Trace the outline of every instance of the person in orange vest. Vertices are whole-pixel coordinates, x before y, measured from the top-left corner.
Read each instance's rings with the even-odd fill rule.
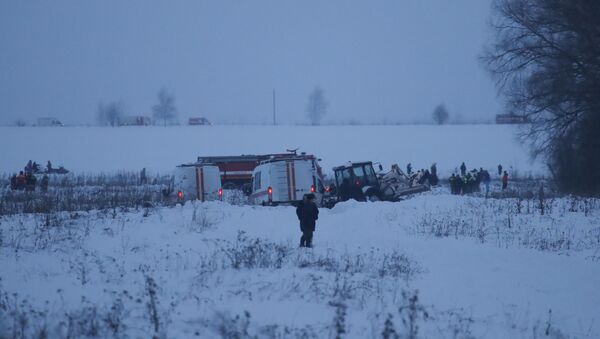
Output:
[[[23,171],[20,171],[18,176],[16,178],[16,188],[17,190],[21,190],[25,189],[26,183],[26,179],[24,174]]]
[[[504,171],[504,173],[502,177],[502,190],[505,190],[507,188],[508,184],[508,175],[506,171]]]

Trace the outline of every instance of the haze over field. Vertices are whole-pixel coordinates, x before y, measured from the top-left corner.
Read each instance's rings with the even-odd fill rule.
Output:
[[[11,140],[35,140],[35,146],[25,152],[20,148],[6,148],[0,166],[0,172],[13,172],[22,168],[29,159],[45,165],[47,160],[76,172],[84,171],[93,173],[126,170],[138,171],[143,167],[166,174],[171,172],[177,164],[193,162],[199,156],[282,153],[289,149],[297,148],[322,158],[321,166],[328,172],[334,167],[350,161],[379,161],[388,169],[391,164],[398,163],[403,170],[409,161],[414,169],[429,168],[435,161],[443,177],[448,177],[464,160],[469,169],[484,167],[493,172],[500,162],[511,173],[542,175],[546,173],[545,167],[540,161],[532,162],[526,149],[514,138],[515,127],[496,125],[465,125],[423,126],[222,126],[200,127],[124,127],[116,128],[84,127],[48,128],[26,128],[8,127],[0,128],[0,144],[10,144]]]
[[[493,86],[477,59],[489,34],[486,23],[490,8],[490,0],[372,1],[214,1],[85,1],[58,0],[50,2],[40,1],[0,2],[0,102],[0,123],[11,123],[20,118],[32,123],[36,117],[53,116],[67,123],[92,123],[99,101],[122,100],[128,115],[150,115],[158,89],[163,85],[175,94],[181,122],[190,116],[203,116],[220,123],[271,123],[272,89],[276,89],[278,118],[281,123],[306,122],[305,106],[309,92],[317,85],[322,86],[330,106],[324,122],[431,122],[431,113],[437,104],[445,103],[452,119],[488,121],[502,111]]]

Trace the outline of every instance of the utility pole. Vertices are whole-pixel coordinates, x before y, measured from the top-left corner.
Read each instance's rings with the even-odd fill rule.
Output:
[[[273,125],[277,125],[276,120],[276,96],[274,88],[273,90],[273,94],[272,98],[273,104]]]

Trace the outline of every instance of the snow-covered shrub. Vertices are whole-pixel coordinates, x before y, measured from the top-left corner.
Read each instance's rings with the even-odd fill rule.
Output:
[[[198,233],[202,233],[212,228],[224,219],[224,213],[218,208],[197,202],[192,202],[193,206],[193,210],[192,214],[191,221],[187,226],[188,230],[194,232]]]
[[[272,324],[260,325],[252,322],[252,317],[249,311],[244,311],[240,314],[232,314],[226,311],[215,311],[212,317],[200,321],[207,333],[196,329],[195,335],[201,337],[217,337],[227,339],[246,339],[255,338],[278,339],[303,339],[320,338],[324,337],[323,333],[327,333],[326,329],[330,327],[317,329],[310,325],[298,327],[292,327],[285,325]]]
[[[146,274],[145,278],[145,286],[148,299],[146,304],[148,312],[148,316],[156,337],[159,332],[161,328],[161,325],[159,317],[157,292],[158,287],[154,279]]]
[[[234,244],[223,248],[222,250],[226,255],[232,268],[236,269],[245,268],[280,268],[290,255],[291,251],[291,247],[286,245],[272,243],[258,238],[254,239],[250,239],[244,231],[239,231],[236,240]]]
[[[405,328],[406,333],[405,337],[411,339],[415,339],[418,337],[419,327],[419,320],[425,321],[429,319],[429,314],[427,310],[423,305],[419,303],[418,290],[410,293],[406,291],[402,291],[403,303],[398,310],[399,313],[402,318],[402,322]]]
[[[250,313],[246,310],[242,316],[238,315],[232,316],[224,312],[217,312],[214,317],[210,325],[215,332],[223,339],[239,339],[252,338],[249,332],[250,320]]]
[[[396,333],[395,326],[393,320],[393,316],[392,314],[388,314],[384,323],[384,328],[381,334],[382,338],[385,339],[399,339],[400,337],[397,332]]]
[[[347,332],[346,329],[346,325],[347,305],[342,301],[335,302],[330,302],[329,306],[333,306],[335,310],[335,315],[333,321],[332,328],[331,326],[332,334],[329,336],[337,339],[342,339]]]
[[[162,184],[168,184],[168,178],[157,177],[144,184],[140,183],[139,176],[135,173],[118,173],[110,175],[105,174],[93,175],[76,175],[50,176],[49,188],[47,192],[42,192],[39,187],[34,191],[14,191],[4,187],[0,188],[0,215],[11,215],[21,213],[49,213],[63,211],[82,211],[99,210],[113,208],[141,208],[149,203],[163,205],[172,203],[169,199],[161,193]]]
[[[476,239],[479,243],[493,243],[500,247],[520,247],[529,248],[545,251],[568,251],[600,248],[600,226],[594,222],[593,215],[600,210],[599,199],[560,198],[542,199],[537,200],[517,198],[513,199],[466,199],[463,204],[458,204],[452,208],[433,211],[420,215],[413,227],[408,230],[415,234],[438,237],[448,237],[459,238],[464,237]],[[586,222],[590,225],[583,228],[580,223],[581,217],[587,218]]]

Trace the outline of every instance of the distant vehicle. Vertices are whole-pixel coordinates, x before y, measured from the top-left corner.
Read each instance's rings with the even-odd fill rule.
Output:
[[[211,123],[206,118],[202,117],[193,117],[188,119],[188,125],[211,125]]]
[[[147,126],[151,125],[151,120],[149,117],[145,116],[126,116],[120,119],[119,120],[119,125],[122,126]]]
[[[255,204],[264,205],[294,204],[302,200],[304,195],[310,193],[315,194],[317,203],[320,204],[324,192],[323,179],[318,170],[318,165],[316,159],[300,156],[284,159],[275,158],[261,162],[253,171],[252,186],[252,193],[250,196],[250,202]]]
[[[223,156],[205,156],[197,158],[197,164],[213,164],[219,167],[221,175],[221,181],[224,189],[238,189],[243,191],[248,195],[252,193],[252,186],[251,186],[253,171],[262,161],[277,159],[290,159],[298,156],[295,149],[288,152],[290,153],[255,155]],[[317,161],[318,160],[315,156],[304,153],[301,153],[300,157],[313,160],[316,165],[318,174],[322,177],[322,170]]]
[[[496,124],[525,124],[530,122],[526,116],[519,115],[512,113],[514,114],[500,114],[496,115]]]
[[[49,117],[43,117],[37,119],[37,126],[44,127],[60,127],[64,126],[62,122],[55,118]]]
[[[174,190],[178,202],[182,202],[190,200],[211,201],[222,199],[223,190],[222,192],[219,170],[218,166],[205,164],[205,165],[190,164],[177,166],[174,172]]]

